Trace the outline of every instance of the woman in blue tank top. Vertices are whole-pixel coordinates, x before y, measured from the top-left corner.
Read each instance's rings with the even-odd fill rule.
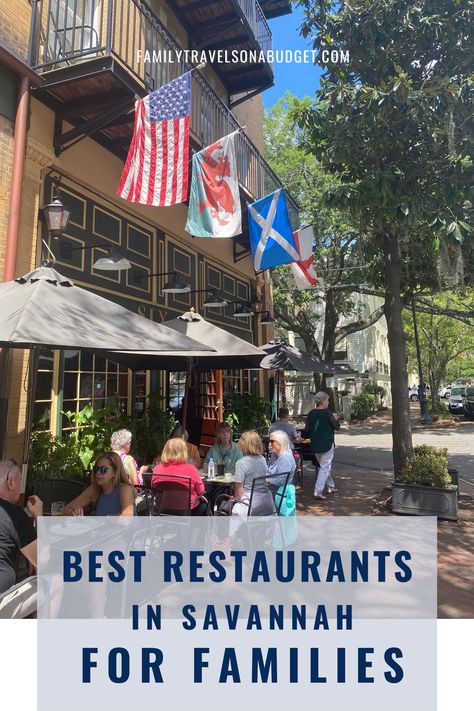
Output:
[[[135,512],[135,492],[134,487],[130,485],[128,476],[119,455],[114,452],[107,452],[98,456],[93,469],[91,485],[83,492],[66,506],[64,510],[64,515],[83,516],[85,508],[95,506],[97,516],[133,516]]]

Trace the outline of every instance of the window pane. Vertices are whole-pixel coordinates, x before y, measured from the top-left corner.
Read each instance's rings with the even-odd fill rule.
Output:
[[[33,410],[33,416],[34,428],[38,430],[46,430],[50,428],[51,402],[45,403],[35,403]]]
[[[38,400],[51,400],[52,376],[52,372],[37,372],[36,398]]]
[[[87,398],[92,399],[92,392],[93,378],[92,374],[86,373],[81,373],[80,380],[80,398]]]
[[[117,394],[117,376],[115,375],[110,375],[110,373],[107,377],[107,396],[109,397]]]
[[[67,371],[77,371],[79,367],[79,351],[65,350],[64,353],[64,369]]]
[[[105,374],[106,368],[106,360],[104,357],[95,355],[95,370],[98,372],[104,372]]]
[[[64,372],[64,378],[63,393],[64,399],[75,399],[77,396],[77,385],[78,377],[77,373],[72,373]]]
[[[93,369],[93,357],[92,353],[87,352],[83,351],[82,353],[81,351],[81,370],[84,371],[92,371]]]
[[[49,349],[41,349],[39,356],[38,363],[38,370],[53,370],[53,351]]]

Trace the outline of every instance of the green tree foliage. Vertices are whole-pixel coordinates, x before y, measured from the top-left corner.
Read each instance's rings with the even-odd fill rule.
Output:
[[[424,305],[432,304],[433,310],[429,313],[416,313],[420,350],[422,358],[424,377],[429,379],[433,410],[438,407],[438,391],[442,383],[448,382],[448,366],[452,372],[456,370],[456,377],[462,377],[457,371],[461,371],[461,365],[465,356],[471,355],[474,351],[474,325],[470,327],[465,322],[448,315],[440,315],[436,313],[437,309],[459,313],[462,311],[466,298],[469,300],[469,294],[464,293],[459,294],[449,292],[429,299],[425,296]],[[404,311],[404,327],[407,338],[408,367],[412,371],[417,372],[418,367],[411,310]],[[474,376],[474,367],[472,372]]]
[[[364,246],[366,257],[373,267],[365,275],[376,287],[384,287],[391,365],[393,416],[393,451],[395,472],[399,473],[412,448],[407,390],[406,353],[401,314],[404,294],[439,287],[438,256],[440,245],[459,244],[465,253],[472,254],[472,235],[469,221],[472,211],[472,135],[469,130],[472,117],[471,34],[474,4],[467,0],[343,0],[335,5],[329,0],[299,0],[306,16],[301,33],[311,38],[316,49],[343,49],[350,54],[350,63],[327,65],[315,106],[310,104],[295,111],[306,149],[320,161],[324,169],[334,174],[340,183],[326,193],[327,204],[348,208],[364,233],[374,238]]]
[[[362,236],[357,233],[348,209],[327,206],[323,196],[339,184],[336,178],[323,170],[314,155],[304,150],[299,143],[304,137],[289,116],[303,105],[288,91],[268,112],[265,119],[266,159],[301,206],[301,224],[313,225],[315,241],[314,261],[316,269],[324,271],[324,289],[296,291],[293,277],[287,265],[273,270],[275,315],[279,324],[301,337],[308,352],[333,362],[337,346],[347,335],[364,329],[376,322],[382,315],[382,308],[376,308],[369,315],[363,314],[351,296],[351,283],[359,284],[364,269],[360,268],[363,262],[361,246]],[[319,347],[314,334],[318,329],[321,335]],[[340,326],[340,320],[346,316],[344,326]]]

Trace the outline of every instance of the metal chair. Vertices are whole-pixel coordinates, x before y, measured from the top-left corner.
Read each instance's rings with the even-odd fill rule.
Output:
[[[155,511],[154,515],[190,516],[192,512],[192,480],[190,477],[166,474],[164,479],[152,488],[152,494],[154,501]],[[209,505],[207,499],[201,495],[200,499],[206,502],[207,506],[207,512],[209,515]]]
[[[238,502],[248,506],[248,511],[247,516],[252,516],[267,515],[254,512],[256,508],[254,505],[256,488],[259,482],[265,481],[268,489],[273,497],[275,509],[273,513],[268,515],[279,515],[286,492],[286,491],[292,471],[269,475],[255,477],[252,481],[250,496],[248,501],[236,499],[232,495],[223,494],[216,500],[218,515],[231,515],[232,511],[232,506],[227,507],[231,510],[223,512],[220,506],[221,502],[228,501],[234,503]],[[283,485],[280,482],[283,477],[285,477]]]
[[[69,502],[83,492],[86,487],[85,483],[76,480],[68,479],[45,479],[36,481],[34,487],[34,493],[43,501],[44,511],[48,515],[51,511],[51,504],[56,501],[60,501]]]

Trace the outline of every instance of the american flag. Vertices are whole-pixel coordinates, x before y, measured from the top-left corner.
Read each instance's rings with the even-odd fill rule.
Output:
[[[117,191],[119,196],[129,201],[158,206],[169,206],[187,200],[188,181],[189,127],[190,119],[191,71],[181,76],[136,102],[134,132]]]

